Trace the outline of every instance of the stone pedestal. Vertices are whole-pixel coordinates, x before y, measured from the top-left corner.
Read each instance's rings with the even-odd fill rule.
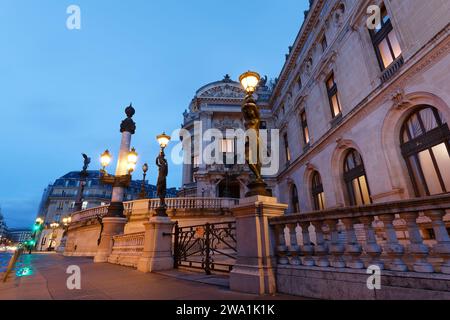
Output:
[[[142,272],[153,272],[173,269],[174,265],[174,261],[172,251],[172,231],[174,224],[169,217],[152,217],[149,222],[144,224],[145,228],[144,249],[141,257],[138,262],[137,269]]]
[[[274,250],[276,244],[274,235],[268,221],[269,217],[275,217],[283,215],[288,206],[283,204],[278,203],[276,198],[260,196],[255,196],[249,198],[241,199],[239,205],[231,209],[236,219],[237,255],[238,257],[235,265],[230,275],[230,290],[255,294],[272,294],[276,293],[276,279],[275,275],[276,261]]]
[[[97,252],[94,258],[94,263],[102,263],[107,262],[109,256],[112,250],[113,243],[112,241],[112,237],[123,233],[124,229],[127,219],[123,217],[104,217],[103,220],[103,230],[100,243],[98,247]]]

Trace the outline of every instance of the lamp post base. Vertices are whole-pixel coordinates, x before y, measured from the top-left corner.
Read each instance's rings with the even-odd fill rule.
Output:
[[[108,211],[106,217],[120,217],[120,218],[124,217],[124,213],[123,215],[124,209],[123,202],[111,202],[111,203],[108,208]]]
[[[156,215],[155,213],[154,217],[168,217],[167,212],[167,207],[158,207],[156,210]]]
[[[262,180],[255,180],[247,185],[247,186],[249,190],[246,194],[245,196],[246,198],[256,196],[261,196],[272,197],[271,193],[267,190],[267,184]]]

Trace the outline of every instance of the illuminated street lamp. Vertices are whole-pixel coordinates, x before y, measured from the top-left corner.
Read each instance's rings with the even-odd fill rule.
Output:
[[[128,155],[128,162],[127,167],[128,171],[131,175],[132,172],[134,172],[137,162],[138,158],[138,155],[135,149],[136,148],[132,148],[129,154]]]
[[[170,136],[165,134],[165,132],[163,132],[163,133],[157,136],[157,140],[160,146],[162,151],[166,148],[169,143],[171,139],[171,137]]]
[[[141,189],[139,196],[139,199],[146,199],[147,197],[146,191],[145,188],[145,183],[146,175],[148,171],[149,168],[147,163],[145,163],[142,167],[143,174],[143,178],[142,182]]]
[[[125,110],[127,118],[121,122],[120,130],[122,137],[115,175],[108,174],[106,170],[112,159],[111,153],[107,150],[100,156],[100,160],[102,167],[100,171],[100,181],[104,184],[113,186],[112,197],[108,210],[107,217],[124,217],[123,212],[123,204],[125,189],[129,187],[132,179],[131,175],[134,171],[138,160],[138,155],[135,149],[130,147],[132,135],[135,133],[136,125],[132,118],[135,114],[135,110],[131,104]]]
[[[56,229],[59,228],[60,224],[56,222],[54,222],[50,224],[50,228],[52,229],[52,234],[50,242],[50,244],[47,250],[50,251],[52,251],[54,249],[53,245],[54,245],[56,240],[55,240],[57,235],[56,234]]]
[[[246,195],[246,197],[250,197],[259,195],[264,196],[270,196],[270,194],[267,190],[267,186],[262,177],[261,172],[262,165],[260,151],[260,137],[259,133],[261,120],[260,115],[260,111],[253,96],[253,95],[257,88],[260,81],[260,77],[258,73],[251,71],[247,71],[239,77],[239,80],[246,93],[242,106],[242,110],[244,121],[245,130],[254,132],[256,139],[255,143],[246,142],[245,149],[245,157],[247,165],[254,175],[254,179],[247,186],[249,190]],[[256,150],[251,150],[250,148],[256,145]]]
[[[158,168],[157,193],[157,195],[160,199],[160,204],[156,211],[156,216],[163,217],[168,217],[166,212],[167,206],[165,200],[167,189],[166,179],[168,174],[168,164],[166,158],[165,160],[165,155],[164,150],[167,146],[170,141],[171,137],[163,133],[156,137],[158,142],[160,146],[160,152],[156,160],[156,164]]]
[[[239,81],[244,88],[245,91],[250,95],[254,93],[255,92],[260,80],[260,76],[258,73],[251,71],[247,71],[239,77]]]
[[[112,157],[109,151],[110,150],[106,150],[101,156],[100,160],[102,167],[102,171],[106,172],[106,167],[108,167],[112,159]]]

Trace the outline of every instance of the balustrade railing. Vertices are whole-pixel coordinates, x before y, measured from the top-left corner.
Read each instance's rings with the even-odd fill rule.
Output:
[[[221,209],[230,208],[235,205],[239,204],[239,199],[229,198],[220,198],[183,197],[179,198],[166,198],[166,204],[168,209],[193,209],[191,210],[200,209]],[[158,208],[160,204],[160,199],[147,199],[145,200],[137,200],[140,202],[147,201],[149,210],[154,210]],[[124,202],[125,216],[131,214],[135,201]]]
[[[113,242],[112,255],[129,256],[141,256],[144,246],[144,241],[145,233],[141,232],[137,233],[123,235],[113,236]]]
[[[358,207],[338,208],[324,211],[278,217],[270,219],[270,224],[276,234],[276,252],[279,265],[297,265],[340,268],[361,269],[370,265],[377,265],[382,269],[404,272],[409,271],[415,272],[430,273],[436,272],[450,274],[450,237],[444,222],[445,211],[450,209],[450,194]],[[419,216],[427,217],[431,223],[435,236],[435,244],[430,247],[424,244],[418,221]],[[403,220],[408,236],[406,245],[399,243],[394,222],[399,219]],[[375,222],[382,231],[384,240],[380,240],[376,235],[374,227]],[[357,226],[363,228],[363,239],[358,239],[356,235]],[[341,231],[345,233],[345,237],[340,236]],[[325,230],[327,234],[325,239]]]
[[[71,221],[72,223],[91,219],[100,216],[102,217],[107,214],[108,208],[108,206],[99,206],[101,207],[97,207],[88,209],[81,211],[76,212],[72,214],[72,219]]]

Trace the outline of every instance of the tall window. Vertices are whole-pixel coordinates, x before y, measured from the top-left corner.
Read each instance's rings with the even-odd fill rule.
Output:
[[[314,210],[324,210],[325,208],[325,202],[324,191],[322,183],[320,174],[317,171],[313,173],[312,180],[312,193],[314,208]]]
[[[414,188],[417,196],[425,196],[450,192],[450,130],[441,113],[437,109],[427,106],[419,109],[410,116],[403,125],[401,136],[401,145],[402,153],[405,158]]]
[[[401,48],[391,22],[391,20],[386,9],[385,4],[381,8],[381,23],[373,30],[369,30],[371,35],[372,40],[379,62],[381,69],[383,70],[387,68],[397,59],[401,56],[402,52]]]
[[[294,184],[291,189],[291,195],[292,207],[293,213],[299,213],[300,211],[299,201],[298,192],[296,185]]]
[[[336,81],[335,83],[334,73],[332,73],[326,82],[328,96],[331,109],[331,111],[333,118],[335,118],[341,115],[342,110],[341,109],[340,102],[338,96],[338,91]]]
[[[370,193],[366,175],[364,165],[362,159],[360,155],[355,149],[351,149],[348,153],[345,159],[344,164],[344,179],[347,186],[348,195],[350,200],[351,205],[367,205],[371,203]]]
[[[309,132],[307,120],[306,111],[302,111],[300,116],[301,120],[302,131],[303,135],[303,140],[305,145],[309,145],[310,141],[310,137]]]
[[[234,153],[234,140],[232,139],[222,139],[221,142],[221,152],[224,153]]]
[[[290,162],[291,160],[291,156],[289,146],[288,137],[286,132],[283,137],[284,139],[285,154],[286,162]]]

